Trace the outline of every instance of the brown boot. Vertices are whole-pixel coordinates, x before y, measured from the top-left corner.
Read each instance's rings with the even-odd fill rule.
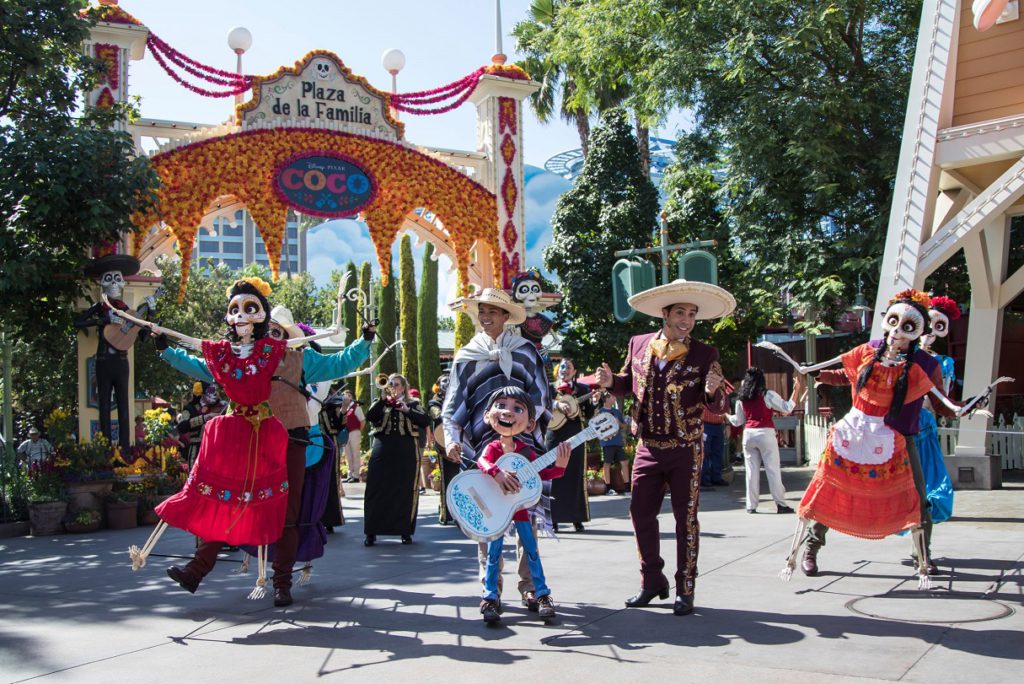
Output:
[[[484,622],[490,624],[500,621],[500,614],[502,611],[500,604],[500,600],[494,599],[482,599],[480,605],[480,610]]]
[[[816,557],[817,553],[817,549],[807,549],[803,555],[801,561],[801,569],[805,575],[813,577],[818,575],[819,571]]]

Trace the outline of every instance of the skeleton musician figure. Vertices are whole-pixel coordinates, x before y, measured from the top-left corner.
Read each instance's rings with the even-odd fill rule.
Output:
[[[272,381],[282,378],[297,386],[304,372],[308,383],[335,378],[352,371],[369,356],[369,345],[376,331],[371,325],[364,326],[363,337],[336,355],[324,356],[310,349],[295,351],[316,338],[335,335],[341,330],[336,310],[335,326],[318,336],[278,339],[270,336],[269,285],[257,277],[236,281],[230,290],[227,312],[228,339],[218,341],[200,340],[128,316],[129,320],[176,339],[184,345],[202,351],[203,359],[192,357],[181,350],[166,348],[161,355],[170,365],[201,379],[218,381],[231,401],[229,412],[207,423],[199,456],[182,491],[159,506],[156,512],[162,520],[142,549],[130,549],[134,569],[141,566],[168,524],[187,530],[204,540],[187,566],[168,568],[168,575],[186,590],[193,593],[215,564],[219,550],[226,544],[262,546],[277,542],[274,585],[274,605],[291,605],[291,570],[298,540],[295,524],[299,511],[305,467],[308,421],[305,397],[280,417],[273,415],[271,407]],[[258,586],[249,597],[260,598],[265,594],[265,551],[260,548]]]
[[[931,524],[919,458],[913,437],[919,430],[919,415],[924,398],[929,395],[937,409],[959,416],[979,409],[994,385],[1011,379],[999,378],[982,394],[959,406],[944,395],[938,362],[918,347],[921,338],[930,332],[929,296],[921,291],[905,290],[891,299],[883,317],[884,337],[859,346],[834,359],[813,366],[800,366],[774,348],[802,374],[821,373],[818,380],[828,384],[851,384],[853,407],[833,428],[817,470],[798,508],[799,520],[783,579],[791,577],[805,528],[809,525],[807,550],[801,564],[806,575],[817,575],[817,555],[829,527],[858,538],[877,539],[911,529],[921,589],[930,587],[929,575],[937,571],[928,556],[928,534]],[[826,374],[822,369],[841,364],[843,369]]]
[[[118,442],[122,453],[129,453],[131,433],[128,417],[130,400],[128,389],[130,371],[127,354],[141,332],[143,340],[149,333],[120,315],[122,311],[145,319],[155,308],[155,297],[147,297],[138,311],[133,312],[121,298],[125,285],[124,276],[133,276],[140,270],[140,262],[133,256],[121,254],[107,254],[93,260],[86,269],[86,275],[99,279],[102,300],[81,313],[74,322],[77,329],[98,328],[98,340],[95,363],[99,408],[100,430],[112,443],[111,400],[112,389],[116,398],[119,427]]]

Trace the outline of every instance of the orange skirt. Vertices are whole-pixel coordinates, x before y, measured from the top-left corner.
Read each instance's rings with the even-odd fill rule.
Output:
[[[852,430],[845,418],[830,431],[829,440],[816,472],[799,506],[799,517],[819,522],[848,535],[868,539],[879,539],[918,526],[921,521],[920,505],[911,470],[904,437],[886,427],[878,429],[881,419],[869,418],[875,428],[863,444],[859,440],[859,422]],[[858,453],[866,444],[866,453]],[[879,446],[887,439],[887,446]]]

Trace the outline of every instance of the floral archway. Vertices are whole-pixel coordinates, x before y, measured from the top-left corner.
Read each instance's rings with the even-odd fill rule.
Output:
[[[139,228],[134,245],[138,250],[149,228],[162,221],[174,235],[182,255],[190,255],[199,225],[220,197],[234,196],[248,208],[263,239],[274,276],[278,274],[288,207],[274,188],[275,170],[298,153],[311,152],[344,156],[372,173],[375,183],[373,195],[360,211],[373,240],[384,283],[389,277],[392,245],[406,215],[418,208],[425,208],[441,218],[452,242],[463,282],[467,282],[471,248],[477,242],[489,244],[494,273],[500,272],[497,227],[497,202],[494,194],[456,169],[402,144],[340,132],[310,128],[275,128],[243,131],[186,145],[154,156],[151,161],[162,182],[152,211],[132,218]],[[190,266],[188,258],[182,258],[182,294]]]

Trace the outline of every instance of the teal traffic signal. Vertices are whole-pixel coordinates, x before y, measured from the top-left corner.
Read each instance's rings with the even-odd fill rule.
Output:
[[[637,313],[628,303],[628,298],[655,286],[655,270],[654,265],[644,259],[620,259],[613,264],[612,275],[612,295],[613,313],[616,320],[620,322],[627,322],[633,319]]]
[[[690,281],[704,282],[718,285],[717,260],[713,254],[703,250],[691,250],[681,255],[678,264],[678,277]]]

